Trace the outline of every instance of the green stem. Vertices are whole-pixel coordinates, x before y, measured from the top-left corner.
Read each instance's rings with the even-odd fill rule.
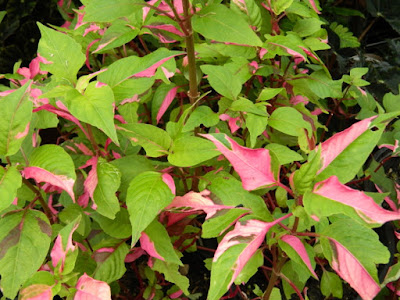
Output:
[[[188,94],[191,104],[194,104],[199,96],[197,84],[196,64],[193,32],[191,22],[191,16],[189,16],[189,6],[190,8],[189,0],[182,0],[184,15],[185,28],[187,32],[186,37],[185,35],[186,50],[188,58],[189,78],[189,92]]]

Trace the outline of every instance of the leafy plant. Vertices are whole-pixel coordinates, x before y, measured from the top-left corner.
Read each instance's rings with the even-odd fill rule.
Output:
[[[0,284],[4,298],[51,299],[56,295],[70,299],[106,299],[126,293],[121,279],[129,268],[138,280],[136,297],[150,299],[191,299],[197,297],[185,272],[182,257],[205,250],[216,253],[204,263],[212,270],[207,299],[231,298],[261,268],[269,282],[264,291],[257,287],[252,292],[263,299],[297,296],[304,300],[310,277],[321,281],[321,291],[325,297],[342,296],[342,281],[346,281],[363,299],[374,299],[379,292],[396,294],[400,280],[398,253],[391,253],[374,230],[389,221],[397,228],[400,217],[398,184],[380,175],[382,164],[369,159],[377,146],[392,149],[390,157],[398,155],[399,125],[394,119],[400,114],[398,95],[387,94],[380,106],[365,89],[369,83],[362,79],[367,70],[357,67],[339,80],[333,80],[316,51],[329,48],[318,5],[316,1],[233,1],[227,4],[210,1],[126,1],[84,0],[80,8],[72,10],[68,2],[59,2],[61,12],[74,17],[61,27],[38,24],[41,34],[37,56],[26,69],[15,66],[15,73],[6,75],[11,85],[1,93],[0,148],[1,161]],[[59,133],[57,144],[42,144],[40,131],[56,127]],[[337,132],[327,130],[334,118],[351,121],[351,125]],[[377,192],[364,192],[362,183],[374,182]],[[391,268],[387,274],[378,274],[377,264],[386,264]],[[204,246],[211,238],[218,242],[216,249]]]

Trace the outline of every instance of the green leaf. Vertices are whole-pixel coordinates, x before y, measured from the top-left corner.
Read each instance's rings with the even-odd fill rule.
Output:
[[[372,230],[349,218],[341,218],[336,221],[324,229],[321,233],[322,235],[333,239],[337,241],[353,254],[356,259],[362,264],[375,281],[379,282],[378,279],[376,265],[379,264],[385,264],[389,261],[390,255],[388,250],[379,240],[379,236]],[[323,248],[323,252],[326,258],[330,261],[332,260],[332,250],[328,239],[324,238],[321,241]]]
[[[285,89],[281,88],[265,88],[263,89],[262,89],[260,94],[259,95],[257,100],[260,101],[264,101],[269,100],[276,96],[277,95],[282,91]]]
[[[83,21],[86,22],[111,22],[119,18],[128,16],[139,10],[142,10],[142,6],[138,5],[141,1],[123,0],[113,0],[112,2],[105,0],[91,0],[85,7],[85,13]]]
[[[258,268],[264,264],[264,258],[261,250],[259,248],[254,254],[247,262],[244,267],[236,278],[235,280],[235,284],[239,285],[243,283],[247,283],[250,279],[258,270]]]
[[[281,144],[271,143],[272,144],[268,144],[265,148],[269,150],[271,155],[272,153],[277,159],[279,163],[279,165],[283,165],[291,163],[295,161],[301,161],[305,159],[298,153]]]
[[[7,12],[8,11],[0,11],[0,23],[1,23]]]
[[[219,93],[224,96],[230,99],[236,99],[242,89],[242,85],[238,78],[224,66],[202,65],[200,68],[204,73],[208,75],[207,79],[212,87]]]
[[[94,273],[93,279],[104,281],[110,283],[121,278],[126,271],[124,260],[129,251],[129,247],[123,242],[112,252],[102,252],[96,251],[93,255],[94,259],[97,263],[97,267]]]
[[[193,16],[192,21],[192,25],[194,30],[202,35],[206,38],[222,42],[227,42],[245,45],[256,46],[261,46],[262,42],[258,37],[251,29],[248,23],[239,15],[235,13],[222,4],[213,4],[204,8]]]
[[[330,297],[332,294],[332,296],[337,298],[342,299],[343,294],[343,290],[342,281],[338,275],[332,272],[327,271],[323,269],[323,274],[322,276],[320,285],[322,294],[326,297]]]
[[[160,273],[164,274],[166,280],[177,285],[183,292],[186,296],[190,294],[188,289],[189,287],[189,279],[181,274],[179,271],[179,265],[177,264],[162,261],[158,259],[154,259],[153,269]]]
[[[248,112],[256,115],[263,116],[268,116],[268,112],[267,114],[264,104],[255,104],[251,101],[247,99],[243,98],[240,98],[240,99],[233,101],[231,106],[230,109],[234,111]]]
[[[13,155],[17,153],[29,130],[29,122],[31,121],[32,109],[32,102],[28,100],[27,93],[27,89],[30,83],[28,82],[22,87],[1,99],[0,104],[0,111],[2,112],[2,116],[0,120],[0,155],[9,156]]]
[[[266,129],[268,122],[268,117],[266,116],[262,116],[251,113],[247,113],[245,117],[246,121],[246,125],[249,131],[250,135],[250,147],[255,147],[257,140],[258,136],[260,136]]]
[[[115,100],[117,104],[120,104],[123,100],[132,98],[136,95],[139,95],[144,93],[151,88],[155,81],[154,77],[148,78],[144,77],[142,78],[131,78],[123,80],[112,88],[114,93]],[[135,57],[134,55],[129,57]],[[121,60],[117,60],[118,63]],[[125,103],[122,107],[126,105]]]
[[[11,166],[6,169],[0,166],[0,212],[9,207],[17,195],[17,191],[21,186],[22,182],[22,178],[19,172],[15,166]]]
[[[60,221],[65,224],[69,224],[74,223],[78,216],[80,217],[78,229],[77,227],[76,232],[77,233],[83,237],[86,237],[89,233],[91,229],[91,221],[89,217],[84,211],[82,207],[75,203],[69,205],[60,212],[59,217]]]
[[[281,271],[299,290],[303,290],[305,284],[310,277],[310,274],[307,268],[302,265],[297,263],[292,260],[286,262]],[[287,299],[288,299],[292,298],[290,297],[295,291],[289,284],[286,280],[282,280],[283,289]]]
[[[45,260],[50,245],[51,229],[49,222],[43,213],[30,209],[7,215],[0,219],[0,272],[2,280],[0,285],[4,296],[11,299],[15,298],[22,284],[32,276],[39,268]]]
[[[302,195],[307,191],[311,190],[313,186],[317,172],[320,169],[321,163],[320,155],[321,153],[320,149],[316,154],[312,152],[308,158],[308,162],[302,165],[299,170],[296,171],[294,175],[293,180],[295,188],[297,194]]]
[[[211,218],[206,220],[203,224],[202,229],[202,238],[212,238],[217,237],[225,230],[233,224],[239,217],[245,213],[244,209],[236,208],[231,208],[233,209],[226,210],[222,212],[218,212],[216,215]]]
[[[100,226],[104,231],[104,232],[113,237],[119,239],[124,239],[130,237],[132,230],[129,219],[129,215],[127,209],[121,207],[119,212],[116,214],[114,219],[112,220],[97,213],[90,214],[91,216]]]
[[[157,127],[153,125],[147,124],[137,123],[135,124],[123,124],[118,126],[120,133],[128,137],[133,145],[139,145],[143,147],[146,152],[146,155],[152,157],[159,157],[168,154],[168,149],[170,148],[172,141],[168,133],[162,129]]]
[[[311,124],[303,119],[302,114],[295,109],[291,107],[279,107],[271,114],[268,125],[273,128],[282,132],[289,135],[296,136],[300,136],[300,131],[306,129],[309,134],[312,132]]]
[[[297,33],[300,37],[306,37],[312,35],[321,29],[321,25],[325,23],[316,18],[305,18],[303,19],[299,19],[294,26],[294,27],[293,31]]]
[[[108,137],[110,137],[115,144],[119,145],[119,144],[114,124],[114,110],[113,106],[114,100],[113,90],[108,86],[98,86],[98,82],[90,82],[83,94],[80,93],[75,89],[68,92],[65,97],[65,103],[72,115],[80,120],[96,127],[103,131]]]
[[[174,249],[167,231],[163,225],[156,220],[153,220],[145,230],[146,235],[150,238],[150,241],[154,243],[154,246],[158,254],[163,258],[165,262],[178,265],[183,267],[183,265]]]
[[[72,38],[64,33],[58,32],[45,26],[40,23],[37,23],[41,33],[41,38],[38,47],[38,54],[50,63],[41,63],[41,70],[50,72],[59,79],[66,79],[71,83],[75,83],[77,74],[79,70],[85,62],[85,56],[82,52],[82,47]]]
[[[260,8],[257,4],[255,0],[246,0],[242,2],[243,1],[233,0],[230,7],[233,11],[243,12],[246,16],[246,21],[247,19],[248,23],[255,27],[260,28],[262,24],[262,18],[260,10]]]
[[[283,12],[288,8],[290,7],[293,2],[293,0],[273,0],[271,4],[273,10],[275,14],[275,15],[279,15]]]
[[[119,187],[121,182],[121,174],[117,168],[111,164],[101,160],[97,165],[97,171],[98,183],[94,191],[93,195],[94,201],[97,207],[96,210],[98,213],[110,219],[114,219],[116,214],[120,209],[119,201],[115,194]]]
[[[120,192],[120,199],[125,200],[126,196],[127,190],[132,179],[141,173],[147,171],[153,171],[154,167],[148,159],[143,156],[135,155],[129,155],[119,159],[111,161],[110,163],[118,168],[122,175],[121,178],[121,182],[119,190]]]
[[[170,152],[168,156],[168,160],[172,165],[180,167],[186,167],[193,166],[217,156],[220,154],[216,149],[214,143],[204,139],[192,136],[184,136],[174,141],[171,147]]]
[[[360,46],[360,44],[357,38],[357,37],[354,36],[352,32],[350,32],[348,28],[343,26],[343,25],[336,23],[338,22],[334,22],[330,24],[329,28],[336,34],[337,34],[340,40],[340,48],[346,48],[348,47],[355,48]]]
[[[217,113],[214,113],[210,107],[206,106],[199,106],[192,112],[185,124],[182,131],[184,132],[191,131],[195,128],[200,126],[202,124],[206,127],[211,127],[217,125],[219,121],[219,117]]]
[[[171,203],[174,197],[168,185],[164,182],[160,173],[149,171],[142,173],[134,178],[131,182],[128,189],[126,202],[132,227],[132,246],[135,245],[139,238],[141,233],[154,219],[160,211]]]
[[[385,126],[381,125],[377,125],[378,130],[373,131],[370,129],[366,131],[357,138],[328,165],[322,172],[317,175],[316,180],[318,181],[322,181],[334,175],[338,177],[341,183],[345,183],[353,179],[368,158],[370,154],[377,144],[384,130]]]
[[[392,93],[386,93],[383,98],[383,105],[385,108],[386,112],[391,112],[400,111],[400,94],[396,95],[395,95]]]

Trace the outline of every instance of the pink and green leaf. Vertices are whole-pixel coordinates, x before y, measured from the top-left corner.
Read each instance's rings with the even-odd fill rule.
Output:
[[[76,285],[77,291],[75,295],[74,300],[89,300],[87,299],[96,300],[111,300],[111,291],[110,286],[106,283],[89,277],[85,272],[79,279]]]

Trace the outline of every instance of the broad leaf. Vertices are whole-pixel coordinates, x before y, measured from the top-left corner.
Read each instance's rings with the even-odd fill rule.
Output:
[[[114,219],[112,220],[97,213],[90,214],[91,216],[100,226],[104,231],[104,232],[113,237],[119,239],[124,239],[130,237],[132,230],[129,219],[129,215],[127,209],[121,207],[119,212],[116,214]]]
[[[22,178],[19,172],[15,166],[11,166],[6,169],[0,166],[0,212],[10,206],[17,195],[17,191],[21,186],[22,182]]]
[[[52,286],[47,285],[43,284],[34,284],[21,290],[20,297],[19,299],[24,300],[51,300],[53,299]]]
[[[90,82],[83,94],[79,93],[76,89],[71,90],[65,94],[65,103],[72,115],[79,119],[80,121],[85,122],[98,128],[104,132],[109,137],[110,137],[115,144],[119,145],[114,124],[114,110],[113,106],[114,100],[113,90],[108,85],[100,85],[99,82]]]
[[[166,262],[156,259],[155,259],[153,267],[153,269],[163,274],[164,274],[166,280],[175,284],[182,290],[185,295],[189,295],[190,294],[188,290],[189,286],[189,279],[185,276],[182,275],[179,271],[179,265],[177,264]]]
[[[242,180],[243,188],[247,190],[253,190],[262,187],[275,184],[276,182],[271,169],[271,158],[267,149],[252,149],[241,146],[232,139],[225,135],[222,136],[218,135],[202,134],[202,136],[212,141],[220,152],[228,159]],[[222,140],[226,140],[230,145],[231,149],[228,148],[215,137],[219,136]]]
[[[88,299],[95,300],[111,300],[111,290],[108,284],[104,282],[94,279],[90,277],[85,273],[79,279],[76,285],[77,291],[75,295],[74,300],[84,300]]]
[[[96,207],[96,211],[100,214],[111,219],[114,219],[116,214],[120,209],[120,207],[118,199],[115,195],[120,185],[121,179],[121,174],[118,169],[118,168],[107,162],[100,160],[97,166],[97,174],[98,182],[93,194],[93,199],[95,203]]]
[[[51,230],[49,222],[43,213],[29,209],[12,214],[9,214],[0,219],[0,274],[2,279],[0,284],[4,296],[11,299],[14,299],[21,285],[37,271],[44,261],[47,255],[50,244]]]
[[[22,173],[25,178],[32,178],[39,182],[45,182],[65,190],[74,201],[75,198],[73,188],[76,177],[74,164],[71,158],[62,147],[55,145],[44,145],[34,150],[29,159],[29,166],[24,169]]]
[[[76,83],[76,77],[79,70],[85,62],[85,56],[82,52],[81,45],[76,42],[73,38],[63,33],[56,31],[45,26],[40,23],[37,23],[41,33],[41,38],[38,47],[38,54],[46,60],[48,61],[40,66],[42,70],[50,72],[60,80],[65,79],[72,83]]]
[[[320,286],[322,294],[326,297],[332,296],[337,298],[342,299],[343,295],[343,289],[342,282],[339,276],[332,272],[327,271],[323,269],[323,274],[321,278],[321,281]]]
[[[148,171],[142,173],[134,178],[131,182],[127,192],[127,197],[126,202],[132,227],[132,240],[131,244],[135,245],[139,238],[141,233],[154,219],[161,210],[171,203],[174,196],[168,186],[163,180],[161,174],[156,172]]]
[[[168,85],[166,84],[161,84],[157,89],[154,94],[153,100],[152,103],[152,110],[153,114],[158,113],[154,119],[154,115],[152,117],[153,120],[156,120],[157,125],[174,99],[177,93],[178,87],[173,84]]]
[[[320,148],[319,147],[317,153],[313,152],[309,154],[308,158],[308,162],[304,164],[294,173],[293,177],[293,183],[296,193],[301,195],[313,188],[314,183],[317,172],[320,168],[321,163],[320,162]]]
[[[158,157],[163,156],[167,154],[172,142],[171,138],[167,132],[155,126],[148,124],[137,123],[135,124],[123,124],[118,126],[117,129],[119,129],[120,133],[128,137],[133,145],[140,145],[145,149],[147,156],[154,157]]]
[[[324,181],[316,184],[312,192],[309,192],[304,195],[303,202],[305,208],[308,214],[315,215],[319,217],[342,213],[354,218],[358,221],[360,217],[365,222],[374,226],[385,223],[389,221],[400,219],[400,212],[395,212],[386,210],[376,204],[374,200],[361,191],[352,189],[340,183],[336,176],[332,176]]]
[[[27,91],[30,83],[26,83],[24,86],[0,99],[0,111],[2,112],[2,116],[0,120],[0,155],[9,156],[17,153],[29,130],[29,124],[31,120],[32,110],[32,102],[28,100]]]
[[[163,225],[156,220],[154,220],[145,230],[142,234],[140,241],[141,248],[145,250],[149,255],[157,258],[163,261],[179,265],[183,265],[175,251],[170,238],[167,231]]]
[[[210,107],[206,106],[198,106],[190,115],[185,124],[182,131],[185,132],[191,131],[198,127],[202,124],[206,127],[211,127],[217,125],[219,121],[219,117],[217,113],[214,113]]]
[[[302,130],[306,129],[309,136],[312,131],[310,123],[304,120],[302,114],[295,109],[291,107],[281,107],[274,110],[274,111],[269,118],[268,123],[269,126],[286,134],[294,136],[299,136]]]
[[[220,94],[230,99],[236,99],[242,89],[242,85],[238,78],[233,74],[230,70],[223,66],[206,65],[202,65],[201,69],[204,73],[208,75],[207,79],[212,87]]]
[[[170,152],[168,156],[168,160],[172,165],[180,167],[187,167],[196,165],[212,158],[220,154],[216,151],[215,146],[212,142],[193,136],[184,136],[174,141],[171,147]]]
[[[262,42],[258,37],[251,29],[248,23],[239,15],[235,13],[223,5],[219,4],[214,4],[206,7],[192,17],[192,25],[194,30],[202,35],[206,38],[222,42],[226,42],[254,46],[261,46]]]
[[[208,219],[203,223],[202,228],[202,238],[212,238],[217,237],[223,233],[236,223],[236,221],[246,214],[248,213],[240,208],[232,208],[222,212],[215,216]]]
[[[123,242],[115,248],[102,248],[95,251],[93,255],[94,260],[97,262],[97,267],[94,273],[93,277],[98,280],[104,281],[110,283],[121,278],[126,271],[124,260],[129,251],[128,246]]]
[[[268,144],[265,148],[269,150],[271,155],[275,155],[279,163],[279,165],[283,165],[291,163],[295,161],[302,161],[303,157],[298,153],[294,151],[283,145],[275,143],[270,143],[272,144]]]

